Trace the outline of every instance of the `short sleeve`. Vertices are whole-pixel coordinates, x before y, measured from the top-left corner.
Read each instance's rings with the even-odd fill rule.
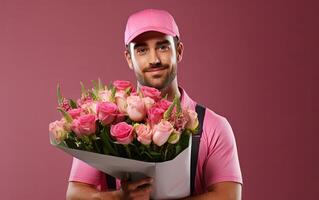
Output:
[[[214,125],[210,127],[210,130],[206,131],[207,147],[207,156],[205,160],[205,164],[203,170],[205,185],[208,187],[214,184],[219,182],[230,181],[237,182],[241,184],[243,183],[241,171],[238,156],[237,148],[235,139],[233,131],[228,121],[223,117],[219,116],[212,120]]]
[[[69,179],[69,181],[75,181],[89,184],[97,186],[99,188],[103,188],[106,186],[104,185],[102,180],[105,179],[105,175],[100,171],[82,161],[76,158],[73,158],[73,161]]]

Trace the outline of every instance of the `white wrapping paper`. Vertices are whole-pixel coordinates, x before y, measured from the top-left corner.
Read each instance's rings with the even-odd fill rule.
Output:
[[[120,179],[124,177],[126,173],[130,173],[133,181],[146,177],[152,177],[154,180],[152,190],[151,199],[172,199],[185,197],[190,195],[190,173],[191,151],[191,137],[187,148],[171,161],[159,162],[156,163],[139,161],[130,159],[101,154],[68,148],[57,144],[51,139],[51,144],[71,155],[85,162],[99,170]]]

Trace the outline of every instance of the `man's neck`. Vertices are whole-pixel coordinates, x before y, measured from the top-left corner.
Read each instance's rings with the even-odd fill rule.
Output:
[[[177,96],[179,99],[181,95],[180,92],[178,88],[177,79],[175,78],[169,86],[161,90],[162,94],[162,97],[165,97],[167,94],[167,100],[172,101],[173,101],[175,96]]]

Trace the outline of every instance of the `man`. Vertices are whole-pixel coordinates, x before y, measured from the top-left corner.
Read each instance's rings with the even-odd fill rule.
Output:
[[[155,87],[161,91],[163,96],[167,95],[168,99],[172,100],[176,94],[180,98],[182,106],[195,109],[196,103],[186,93],[182,88],[178,87],[177,76],[177,65],[182,59],[184,45],[180,40],[180,36],[178,28],[173,18],[168,12],[162,10],[148,9],[136,13],[130,16],[127,23],[125,33],[125,41],[126,49],[124,53],[129,67],[134,72],[138,82],[138,88],[142,85]],[[187,199],[236,200],[241,199],[241,192],[242,178],[239,164],[235,139],[231,127],[225,118],[208,109],[206,109],[199,149],[195,180],[195,195],[185,198]],[[145,179],[135,182],[130,182],[127,180],[117,181],[117,190],[107,191],[105,181],[105,175],[101,172],[79,160],[74,158],[69,183],[67,194],[67,199],[72,200],[79,199],[150,199],[152,179]]]

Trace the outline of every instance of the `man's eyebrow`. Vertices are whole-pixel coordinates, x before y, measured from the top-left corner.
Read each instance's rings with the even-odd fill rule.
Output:
[[[165,40],[163,40],[156,42],[157,47],[159,45],[167,44],[170,44],[169,40],[163,39]],[[146,46],[148,45],[144,42],[139,42],[141,43],[137,43],[134,45],[134,49],[136,49],[140,47]]]
[[[155,44],[157,45],[170,44],[170,42],[169,41],[165,39],[165,40],[160,41]]]
[[[142,46],[146,46],[148,45],[144,42],[140,42],[142,43],[138,43],[134,45],[134,49],[136,49]]]

